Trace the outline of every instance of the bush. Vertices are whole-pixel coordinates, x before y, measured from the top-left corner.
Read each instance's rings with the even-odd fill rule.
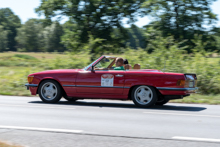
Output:
[[[35,57],[23,54],[15,54],[14,57],[17,57],[22,59],[33,60],[37,60]]]

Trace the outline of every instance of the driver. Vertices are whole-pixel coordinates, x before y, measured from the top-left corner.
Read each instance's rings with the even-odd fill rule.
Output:
[[[123,58],[119,58],[121,57],[115,59],[117,60],[115,61],[116,67],[115,66],[114,70],[125,70],[123,64],[124,66],[124,62]]]

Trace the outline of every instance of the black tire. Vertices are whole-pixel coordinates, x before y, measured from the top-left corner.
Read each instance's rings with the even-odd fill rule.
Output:
[[[68,100],[66,101],[74,102],[78,100],[79,99],[71,98],[64,97],[64,99]]]
[[[169,100],[165,99],[158,101],[154,104],[156,105],[160,105],[161,106],[169,102]]]
[[[60,86],[56,81],[52,80],[47,80],[43,81],[40,85],[38,89],[38,93],[42,101],[48,103],[55,103],[59,101],[62,97],[62,90]],[[51,93],[51,97],[46,96],[48,92],[50,95]],[[48,88],[48,90],[44,90],[47,88]],[[57,92],[54,92],[55,90]],[[53,92],[51,92],[52,90]]]
[[[156,103],[157,99],[157,94],[155,88],[150,86],[141,85],[139,86],[134,87],[134,88],[131,93],[131,97],[135,105],[139,106],[140,107],[145,107],[145,108],[153,106]],[[139,90],[141,89],[144,88],[146,92],[142,92],[145,94],[141,95],[144,97],[142,98],[138,96],[136,96],[140,94]],[[141,102],[141,98],[143,100],[145,98],[146,98],[149,97],[147,98],[151,100],[146,100],[143,102]]]

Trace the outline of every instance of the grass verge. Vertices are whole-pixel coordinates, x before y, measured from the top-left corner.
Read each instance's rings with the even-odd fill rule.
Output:
[[[194,94],[189,95],[191,96],[185,97],[182,99],[175,100],[171,100],[170,102],[179,103],[189,103],[206,104],[219,105],[220,103],[220,95],[208,95]]]

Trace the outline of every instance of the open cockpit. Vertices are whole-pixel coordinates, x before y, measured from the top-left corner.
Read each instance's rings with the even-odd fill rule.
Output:
[[[88,66],[83,69],[85,70],[114,70],[117,57],[109,56],[102,56],[93,62]],[[123,66],[125,71],[126,70],[139,70],[141,69],[141,65],[137,63],[138,64],[134,64],[132,68],[132,65],[130,64],[124,64]]]

